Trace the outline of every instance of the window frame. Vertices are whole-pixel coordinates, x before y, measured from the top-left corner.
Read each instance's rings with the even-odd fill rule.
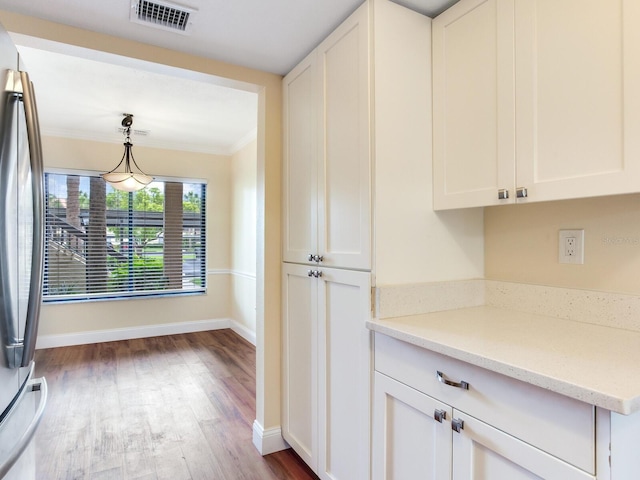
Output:
[[[169,297],[197,296],[206,295],[208,291],[207,268],[208,243],[207,226],[208,183],[206,179],[188,177],[162,176],[154,176],[154,182],[175,182],[185,184],[198,184],[204,187],[203,197],[201,201],[202,207],[200,239],[203,245],[202,250],[201,266],[199,276],[204,283],[200,288],[194,289],[139,290],[129,291],[92,293],[87,292],[76,294],[57,294],[51,295],[46,293],[46,279],[48,263],[48,241],[46,233],[44,238],[45,248],[45,257],[43,290],[42,304],[62,304],[88,302],[115,301],[137,299],[147,299]],[[47,174],[87,177],[100,177],[102,172],[90,170],[53,167],[45,167],[43,178],[45,184],[45,192],[47,192]],[[48,199],[45,199],[45,219],[47,214]],[[48,226],[48,220],[44,223]],[[163,208],[163,219],[165,213]]]

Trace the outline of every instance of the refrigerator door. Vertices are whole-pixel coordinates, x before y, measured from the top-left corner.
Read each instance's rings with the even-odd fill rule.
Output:
[[[0,201],[4,206],[4,211],[0,211],[0,221],[6,222],[0,229],[6,230],[0,233],[0,271],[5,271],[9,275],[12,271],[17,277],[17,209],[12,209],[7,203],[15,203],[15,198],[17,186],[17,160],[15,154],[17,147],[17,132],[15,128],[17,124],[17,109],[9,91],[7,87],[13,88],[13,72],[17,69],[18,55],[16,50],[6,32],[0,30],[0,87],[2,88],[0,102],[0,161]],[[15,326],[15,319],[7,316],[7,313],[17,309],[16,299],[12,291],[7,284],[7,288],[0,288],[0,339],[3,345],[0,354],[0,383],[3,387],[0,391],[0,418],[16,395],[23,381],[24,373],[9,367],[11,360],[5,350],[4,345],[9,342],[10,333],[8,329],[10,320]],[[16,234],[10,234],[11,225],[16,225],[13,229]]]
[[[42,289],[43,244],[44,240],[42,155],[33,87],[26,73],[6,67],[0,74],[2,88],[0,102],[0,339],[1,343],[0,364],[0,385],[8,387],[0,389],[0,423],[14,398],[29,377],[35,348]],[[13,64],[18,65],[18,55],[7,33],[0,28],[0,67],[12,64],[6,57],[13,57]]]
[[[4,480],[35,480],[36,476],[35,467],[35,446],[31,441],[45,409],[47,397],[47,385],[44,378],[30,380],[26,385],[8,413],[0,424],[0,477]]]

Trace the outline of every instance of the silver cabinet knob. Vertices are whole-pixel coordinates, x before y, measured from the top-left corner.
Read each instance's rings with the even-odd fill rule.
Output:
[[[312,277],[314,276],[314,272],[312,270],[308,270],[307,273],[308,277]]]
[[[528,193],[527,188],[523,187],[518,187],[516,190],[516,194],[517,198],[524,198],[528,197]]]
[[[318,254],[314,255],[313,260],[314,261],[317,263],[319,263],[323,261],[323,256],[321,255],[316,255]]]
[[[437,377],[438,381],[442,383],[453,387],[460,388],[467,390],[469,389],[469,383],[465,381],[455,382],[452,381],[447,379],[443,373],[439,371],[437,371]]]
[[[322,277],[322,271],[314,270],[308,270],[307,273],[308,277],[312,277],[317,278]]]
[[[509,193],[508,189],[499,189],[498,192],[498,199],[500,200],[504,200],[509,198]]]
[[[451,424],[451,428],[458,433],[460,433],[464,428],[464,421],[460,419],[452,419]]]
[[[312,254],[308,254],[307,259],[309,261],[314,261],[314,255]]]
[[[435,409],[434,412],[434,419],[440,423],[442,423],[442,421],[446,419],[446,411],[438,409]]]

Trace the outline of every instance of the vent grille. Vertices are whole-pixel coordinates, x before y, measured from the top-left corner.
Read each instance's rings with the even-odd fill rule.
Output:
[[[132,22],[138,23],[180,33],[188,33],[192,24],[193,15],[196,11],[192,9],[165,2],[152,1],[146,0],[131,0],[131,13],[130,18]]]

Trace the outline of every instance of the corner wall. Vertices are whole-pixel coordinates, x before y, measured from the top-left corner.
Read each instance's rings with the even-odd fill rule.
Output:
[[[231,299],[230,314],[236,325],[240,329],[248,336],[252,334],[255,344],[256,326],[256,245],[257,169],[257,144],[255,139],[234,154],[231,159]]]
[[[432,197],[432,158],[431,49],[431,19],[386,0],[377,0],[374,4],[374,71],[375,139],[374,238],[375,286],[382,286],[478,278],[483,277],[483,209],[434,212]]]

